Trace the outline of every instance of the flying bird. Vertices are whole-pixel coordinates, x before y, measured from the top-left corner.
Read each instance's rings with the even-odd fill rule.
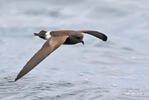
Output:
[[[46,41],[39,51],[36,53],[34,55],[26,64],[21,71],[20,71],[15,80],[16,81],[22,77],[29,72],[43,60],[50,54],[60,46],[63,44],[66,45],[71,45],[75,44],[80,43],[84,44],[83,37],[83,33],[86,33],[94,36],[104,41],[107,41],[107,37],[106,35],[102,33],[97,31],[87,30],[81,30],[77,31],[71,30],[67,30],[51,31],[52,32],[42,30],[38,33],[34,33],[35,36],[39,36],[41,38],[46,40]]]

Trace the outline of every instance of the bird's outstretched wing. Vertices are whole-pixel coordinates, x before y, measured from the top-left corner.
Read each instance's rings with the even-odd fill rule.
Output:
[[[52,36],[51,38],[47,40],[40,50],[36,53],[35,54],[26,64],[21,71],[20,71],[15,80],[16,81],[22,77],[30,71],[37,65],[45,58],[51,53],[55,50],[62,44],[64,43],[68,36],[58,36],[56,37]]]
[[[96,31],[88,30],[81,30],[81,32],[89,34],[94,36],[104,41],[108,41],[107,40],[108,37],[104,34],[100,32]]]

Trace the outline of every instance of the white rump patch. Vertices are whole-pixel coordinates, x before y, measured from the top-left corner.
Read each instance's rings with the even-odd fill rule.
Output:
[[[49,31],[45,33],[46,35],[45,39],[47,40],[51,37],[50,32],[51,31]]]

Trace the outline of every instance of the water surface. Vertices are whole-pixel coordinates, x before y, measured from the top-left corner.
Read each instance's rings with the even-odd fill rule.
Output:
[[[148,25],[149,16],[148,12],[149,8],[147,0],[130,0],[121,1],[115,0],[74,0],[63,0],[59,1],[51,0],[29,0],[31,1],[23,0],[0,0],[0,47],[1,45],[0,54],[0,96],[1,100],[74,100],[148,100],[149,96],[149,66],[149,54],[148,52],[149,48],[148,44],[149,42],[149,23]],[[16,82],[14,82],[15,77],[25,64],[42,45],[45,41],[33,36],[33,32],[38,32],[43,29],[44,30],[49,30],[71,29],[75,30],[84,29],[88,29],[97,30],[105,33],[109,37],[107,42],[104,42],[92,36],[86,35],[84,39],[85,45],[78,44],[71,46],[62,46],[59,48],[42,62],[32,71],[21,79]]]

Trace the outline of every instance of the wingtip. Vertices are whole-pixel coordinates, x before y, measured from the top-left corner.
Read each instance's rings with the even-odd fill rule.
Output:
[[[103,39],[101,40],[106,41],[107,41],[108,37],[105,35]]]
[[[17,76],[14,81],[16,82],[19,78]]]
[[[15,82],[21,78],[20,74],[18,74],[14,81],[15,81]]]

